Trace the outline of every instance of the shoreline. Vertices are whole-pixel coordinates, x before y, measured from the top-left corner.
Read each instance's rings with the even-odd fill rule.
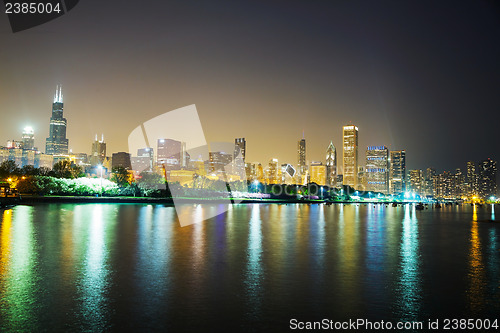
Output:
[[[84,196],[34,196],[24,195],[19,198],[16,204],[25,204],[27,205],[41,203],[129,203],[152,204],[175,205],[172,198],[131,197],[106,197]],[[233,199],[238,202],[233,203],[235,204],[308,204],[319,204],[323,203],[328,204],[365,204],[392,205],[394,202],[378,202],[356,201],[339,201],[315,200],[285,199],[265,199],[261,200],[253,199]],[[214,199],[177,198],[175,203],[197,204],[201,203],[212,204],[230,204],[232,200],[228,198]],[[417,202],[396,202],[397,205],[412,204],[417,204]],[[430,207],[434,204],[428,203]]]

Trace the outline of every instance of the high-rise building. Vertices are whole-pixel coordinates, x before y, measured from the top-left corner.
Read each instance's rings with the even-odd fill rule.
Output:
[[[343,184],[351,186],[356,188],[357,183],[358,161],[358,128],[352,125],[348,125],[343,127]]]
[[[425,170],[424,175],[424,185],[423,183],[424,190],[423,188],[424,195],[429,196],[433,196],[434,194],[434,176],[436,175],[436,171],[434,168],[430,167]]]
[[[406,153],[404,149],[399,151],[390,151],[390,166],[389,177],[390,193],[394,194],[398,194],[402,193],[406,191]]]
[[[28,126],[24,128],[22,135],[23,149],[30,150],[31,150],[35,149],[34,144],[34,131],[32,127]]]
[[[128,170],[132,170],[130,154],[126,152],[118,152],[112,154],[112,168],[118,167],[122,167]]]
[[[336,149],[332,142],[330,142],[330,144],[327,149],[326,154],[326,184],[330,186],[335,186],[336,181],[337,169],[337,158]]]
[[[467,187],[467,195],[470,197],[476,196],[479,194],[478,181],[478,176],[476,167],[476,163],[473,161],[468,161],[467,164],[467,173],[466,177]]]
[[[68,140],[66,137],[67,120],[63,116],[63,100],[62,87],[58,86],[55,93],[52,108],[52,115],[50,119],[49,136],[46,140],[46,154],[59,155],[68,155]]]
[[[132,169],[138,174],[139,174],[144,171],[149,172],[153,171],[154,158],[153,153],[153,148],[142,148],[137,150],[137,156],[131,158]]]
[[[366,159],[365,174],[367,185],[366,190],[370,191],[379,192],[386,194],[389,192],[389,152],[387,146],[368,146],[366,152]]]
[[[104,141],[103,134],[100,141],[99,139],[98,141],[97,135],[96,133],[94,142],[92,144],[91,154],[90,161],[91,166],[102,165],[104,160],[106,156],[106,144]]]
[[[423,193],[422,189],[423,185],[423,175],[422,170],[410,170],[410,190],[414,193],[420,195],[424,194]]]
[[[246,142],[245,138],[236,138],[235,141],[235,153],[234,157],[236,158],[239,152],[241,152],[243,163],[245,163],[246,151]]]
[[[311,183],[315,183],[322,186],[326,185],[327,171],[327,166],[318,161],[318,162],[313,161],[312,163],[311,161],[309,176],[310,174],[310,181]]]
[[[497,184],[496,180],[497,176],[497,162],[489,159],[489,158],[478,163],[478,179],[479,195],[484,199],[488,199],[493,196],[497,196]]]
[[[299,141],[298,142],[298,170],[297,170],[300,175],[305,175],[307,171],[306,156],[306,141],[304,137]]]
[[[182,151],[183,146],[181,141],[170,139],[158,139],[157,144],[157,165],[164,165],[170,169],[179,169],[181,166],[183,157]]]
[[[233,174],[239,175],[242,179],[244,175],[245,176],[246,176],[245,169],[246,146],[246,142],[245,138],[237,138],[235,139],[235,143],[234,162],[235,160]],[[237,159],[237,157],[241,152],[241,159]]]
[[[278,159],[270,159],[267,171],[267,176],[268,184],[277,184],[280,182],[281,178],[279,174],[280,169],[278,166]]]

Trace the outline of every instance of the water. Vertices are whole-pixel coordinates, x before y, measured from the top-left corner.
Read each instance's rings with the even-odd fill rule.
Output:
[[[497,207],[486,206],[482,208],[449,206],[416,212],[412,207],[387,207],[380,205],[234,205],[230,211],[205,222],[180,228],[174,208],[160,205],[109,204],[43,204],[32,206],[20,206],[0,211],[0,330],[45,331],[204,331],[230,329],[234,331],[286,331],[290,320],[311,321],[326,318],[337,321],[361,318],[394,322],[446,318],[497,318],[500,308],[500,224],[483,222],[500,215]]]

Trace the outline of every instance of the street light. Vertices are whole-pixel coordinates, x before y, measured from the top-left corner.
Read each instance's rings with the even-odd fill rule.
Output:
[[[103,191],[102,188],[102,181],[103,173],[103,169],[102,165],[99,165],[98,168],[100,171],[100,184],[101,198],[102,196]]]

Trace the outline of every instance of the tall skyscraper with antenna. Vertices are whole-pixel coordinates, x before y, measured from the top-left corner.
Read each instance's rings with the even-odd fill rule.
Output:
[[[46,140],[46,148],[45,150],[46,154],[57,155],[68,155],[68,140],[66,137],[67,120],[63,116],[63,99],[62,88],[61,86],[57,86],[52,107],[52,115],[50,119],[49,136]]]
[[[307,170],[306,157],[306,141],[304,135],[304,131],[303,134],[303,138],[299,141],[298,142],[298,147],[297,151],[298,155],[298,172],[301,176],[305,175]]]

